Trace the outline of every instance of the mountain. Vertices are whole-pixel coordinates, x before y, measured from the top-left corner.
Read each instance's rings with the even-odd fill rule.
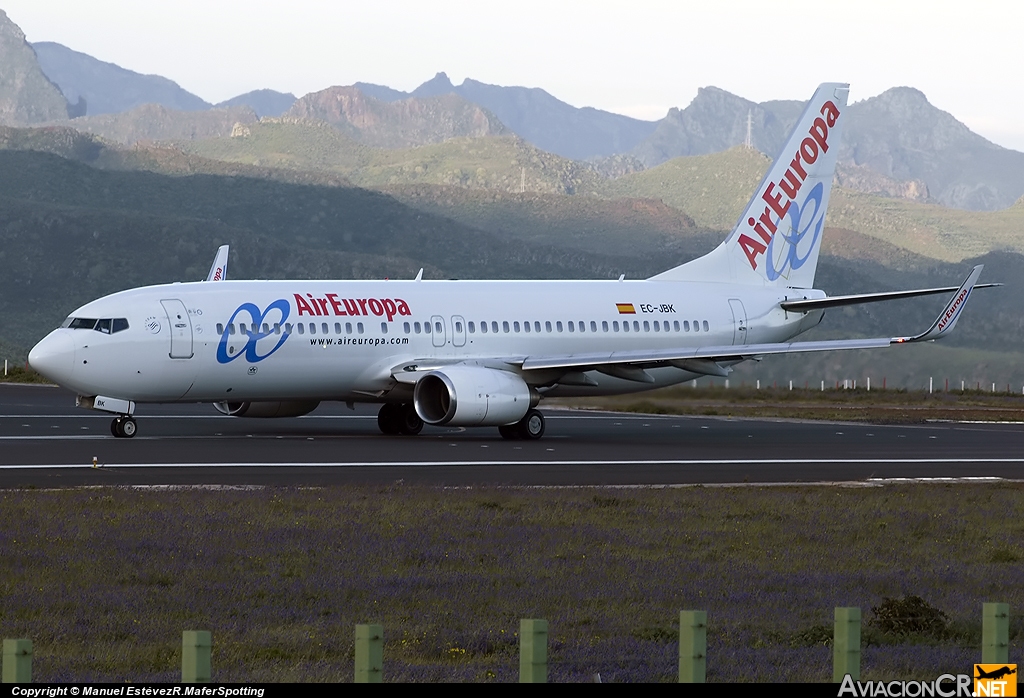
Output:
[[[295,103],[297,98],[292,93],[282,93],[268,89],[260,89],[240,95],[215,105],[218,109],[235,106],[246,106],[250,108],[260,117],[277,117],[282,115]]]
[[[508,87],[487,84],[466,78],[460,86],[453,85],[447,75],[442,72],[407,94],[384,86],[356,83],[364,92],[386,101],[395,101],[409,97],[426,97],[455,94],[494,113],[505,125],[519,136],[545,151],[576,160],[589,160],[627,152],[654,131],[656,124],[588,107],[578,108],[561,101],[540,88]]]
[[[36,53],[27,42],[21,29],[0,9],[0,123],[12,125],[27,125],[68,118],[70,106],[59,88],[49,80],[41,68]]]
[[[929,200],[948,206],[971,210],[994,210],[1008,207],[1024,193],[1024,153],[1003,148],[970,131],[964,124],[930,104],[922,93],[914,88],[898,87],[849,106],[849,116],[841,142],[838,175],[841,182],[860,191],[920,201]],[[745,143],[749,116],[752,147],[774,157],[803,107],[803,102],[778,100],[757,104],[715,87],[701,88],[693,101],[684,109],[673,108],[650,136],[630,152],[647,167],[654,167],[673,158],[718,152]]]
[[[699,88],[696,98],[684,109],[673,108],[656,126],[652,134],[634,148],[630,153],[650,168],[676,157],[707,154],[726,150],[734,146],[744,144],[746,140],[749,116],[752,147],[773,156],[782,145],[792,126],[796,121],[802,108],[794,110],[776,107],[783,116],[777,115],[775,111],[715,87]]]
[[[116,142],[129,145],[142,141],[185,141],[230,135],[237,124],[246,124],[258,121],[256,113],[250,107],[240,106],[202,111],[178,111],[156,104],[145,104],[123,113],[80,117],[61,124],[85,132],[95,134]]]
[[[921,91],[908,87],[897,87],[850,106],[850,118],[841,144],[840,157],[845,162],[863,166],[895,179],[919,179],[926,183],[932,199],[947,206],[972,210],[994,210],[1008,207],[1024,194],[1024,153],[1001,147],[972,132],[950,114],[931,105]]]
[[[98,59],[54,42],[39,42],[31,44],[39,58],[39,63],[46,76],[60,88],[66,98],[74,103],[84,99],[85,109],[79,115],[95,115],[125,112],[144,104],[158,104],[170,109],[185,111],[196,111],[209,109],[211,105],[167,78],[155,75],[144,75]]]
[[[453,94],[423,98],[409,98],[394,102],[387,102],[365,95],[357,88],[349,86],[330,88],[306,95],[298,100],[284,115],[284,119],[326,122],[357,141],[373,146],[385,148],[397,148],[437,143],[456,137],[499,135],[509,132],[492,113]]]

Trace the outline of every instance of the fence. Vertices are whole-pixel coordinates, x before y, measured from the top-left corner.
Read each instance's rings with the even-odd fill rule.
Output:
[[[704,683],[706,678],[707,650],[707,620],[706,611],[679,611],[679,654],[678,679],[680,683]],[[841,683],[848,674],[855,681],[860,679],[861,661],[861,611],[855,607],[836,607],[834,617],[833,654],[833,681]],[[542,619],[521,619],[520,624],[520,683],[546,683],[548,672],[548,623]],[[380,683],[384,675],[384,634],[382,624],[356,625],[355,636],[355,683]],[[990,664],[1008,663],[1009,647],[1009,606],[1004,603],[984,603],[983,610],[981,663]],[[211,682],[212,637],[210,631],[184,631],[182,638],[182,683]],[[2,682],[7,683],[31,683],[32,642],[27,639],[4,639],[3,644]]]

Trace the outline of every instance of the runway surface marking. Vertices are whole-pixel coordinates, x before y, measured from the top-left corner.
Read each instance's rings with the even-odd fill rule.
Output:
[[[832,464],[880,464],[889,465],[912,464],[969,464],[1024,463],[1024,458],[982,458],[917,458],[889,459],[881,458],[847,459],[703,459],[684,460],[678,459],[618,460],[456,460],[434,461],[395,461],[391,462],[369,461],[335,462],[228,462],[194,463],[137,463],[101,465],[98,469],[155,468],[239,468],[284,467],[328,468],[434,467],[466,466],[471,467],[500,466],[576,466],[585,465],[618,466],[668,465],[777,465]],[[16,464],[0,465],[0,470],[28,469],[93,468],[91,463],[67,463],[63,464]]]

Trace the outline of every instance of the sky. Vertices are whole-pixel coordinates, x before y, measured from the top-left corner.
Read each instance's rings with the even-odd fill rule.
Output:
[[[444,70],[456,85],[468,77],[490,84],[540,87],[573,106],[589,106],[650,120],[662,118],[671,106],[686,107],[701,87],[713,85],[750,100],[808,99],[821,81],[850,81],[852,102],[868,98],[897,85],[919,88],[933,105],[950,113],[974,131],[1003,146],[1024,152],[1024,91],[1015,86],[1024,63],[1024,3],[938,0],[730,1],[517,0],[505,3],[453,0],[357,2],[353,0],[0,0],[0,6],[32,41],[53,41],[137,72],[163,75],[213,104],[261,87],[301,95],[335,85],[370,82],[408,91]],[[1014,89],[999,88],[998,76],[1006,77]]]

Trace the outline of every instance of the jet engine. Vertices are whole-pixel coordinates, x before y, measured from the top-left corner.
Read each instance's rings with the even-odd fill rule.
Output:
[[[214,403],[214,407],[221,413],[229,416],[255,418],[270,418],[297,417],[310,413],[319,405],[319,401],[311,400],[304,401],[277,401],[229,402],[225,401]]]
[[[469,426],[501,426],[517,422],[533,407],[539,402],[539,394],[531,390],[522,378],[511,372],[476,366],[457,365],[429,372],[417,382],[414,391],[413,402],[416,412],[424,422],[434,425]]]

